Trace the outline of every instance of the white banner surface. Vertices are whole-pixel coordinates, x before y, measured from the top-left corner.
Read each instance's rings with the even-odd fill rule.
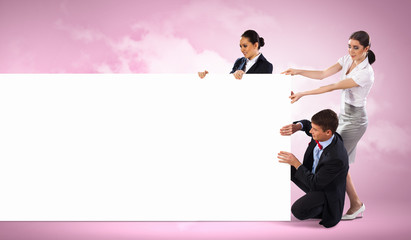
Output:
[[[279,129],[290,122],[290,78],[282,75],[245,75],[243,80],[236,80],[230,75],[210,75],[200,80],[196,75],[170,74],[153,75],[139,74],[3,74],[0,78],[0,220],[5,221],[261,221],[290,220],[290,173],[288,165],[278,163],[277,154],[280,150],[290,151],[290,138],[280,136]]]

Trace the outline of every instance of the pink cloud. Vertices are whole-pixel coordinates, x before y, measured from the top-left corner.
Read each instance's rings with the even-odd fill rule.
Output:
[[[193,48],[193,47],[187,39],[181,38],[171,35],[166,35],[159,33],[150,31],[144,34],[141,39],[136,40],[132,39],[128,36],[125,36],[120,42],[112,44],[112,48],[119,58],[127,59],[129,64],[130,62],[135,61],[144,65],[148,73],[194,73],[208,69],[209,71],[222,72],[228,73],[232,64],[213,51],[205,50],[200,52]]]

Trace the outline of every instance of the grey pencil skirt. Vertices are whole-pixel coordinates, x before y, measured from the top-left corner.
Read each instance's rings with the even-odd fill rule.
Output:
[[[341,109],[339,117],[339,125],[337,131],[343,139],[345,147],[349,156],[349,162],[350,164],[355,161],[356,149],[358,142],[364,134],[367,128],[368,124],[368,120],[366,112],[365,107],[356,107],[346,103],[345,102]]]

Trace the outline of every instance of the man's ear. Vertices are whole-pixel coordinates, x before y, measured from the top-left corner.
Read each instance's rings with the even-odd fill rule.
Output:
[[[326,132],[327,136],[331,136],[333,134],[331,130],[327,130]]]

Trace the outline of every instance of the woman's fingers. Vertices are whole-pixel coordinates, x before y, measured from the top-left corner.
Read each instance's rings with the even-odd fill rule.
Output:
[[[292,76],[296,75],[296,70],[291,68],[289,69],[288,69],[285,71],[280,74],[290,75]]]
[[[233,74],[235,78],[235,79],[239,80],[243,78],[242,77],[244,73],[245,72],[241,70],[237,70],[237,71],[233,73]]]
[[[210,73],[206,70],[203,72],[198,72],[198,75],[201,79],[205,77],[206,75],[206,74]]]
[[[292,91],[292,95],[288,97],[291,99],[291,103],[293,103],[299,100],[302,96],[300,93],[296,93],[295,95]]]

